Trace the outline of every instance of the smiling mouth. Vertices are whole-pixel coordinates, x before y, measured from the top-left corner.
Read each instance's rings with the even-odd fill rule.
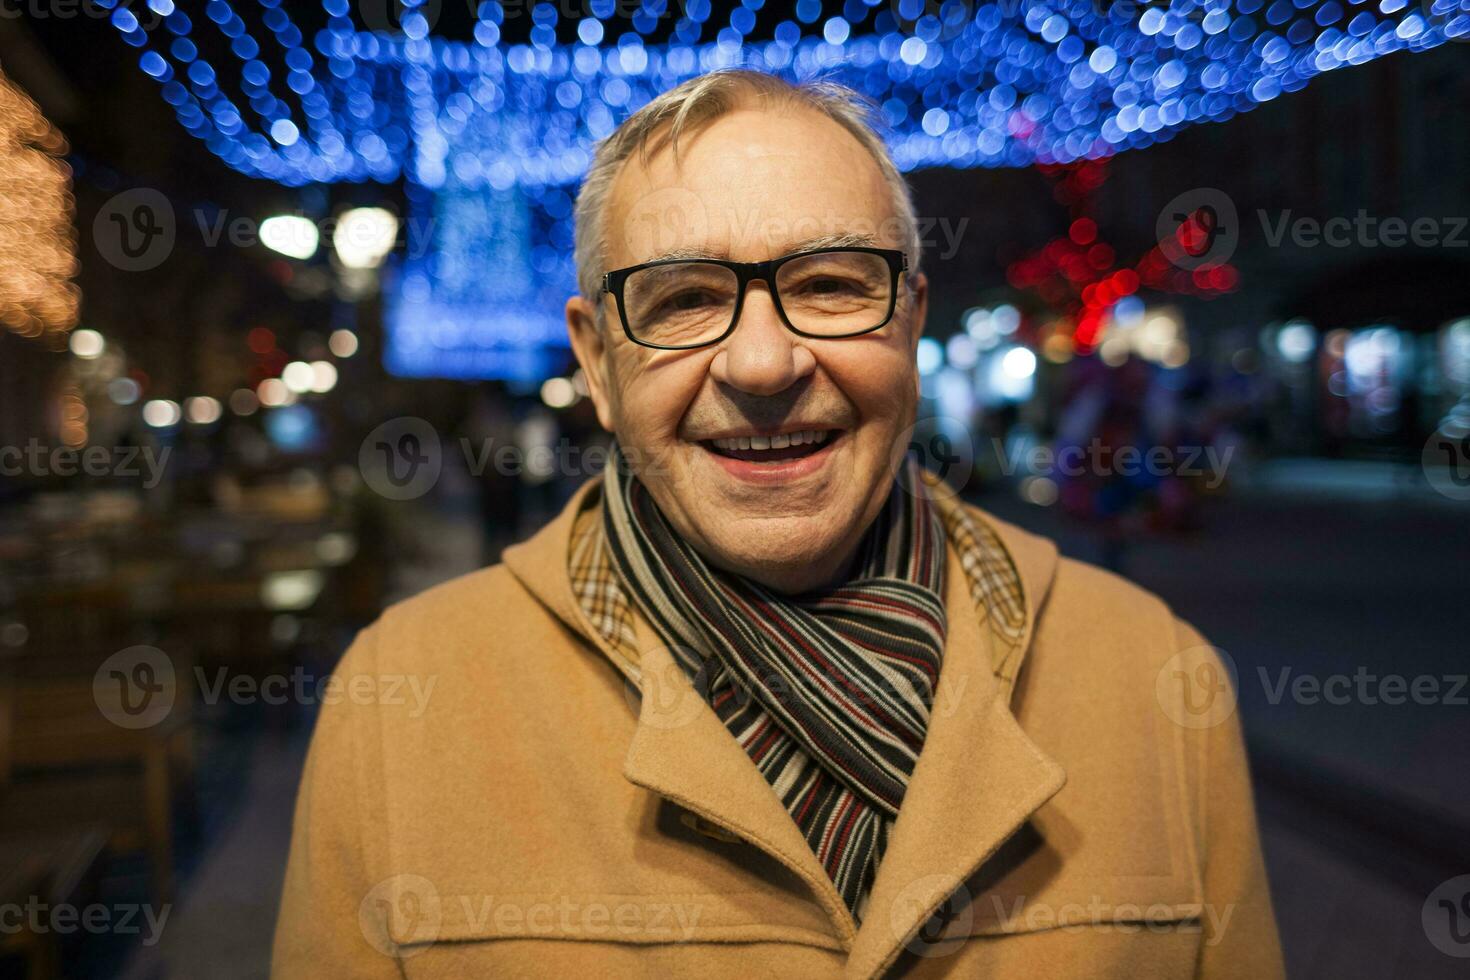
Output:
[[[701,445],[713,454],[745,462],[762,463],[778,463],[812,456],[822,451],[839,432],[838,430],[805,430],[797,432],[780,434],[772,436],[741,436],[700,441]]]

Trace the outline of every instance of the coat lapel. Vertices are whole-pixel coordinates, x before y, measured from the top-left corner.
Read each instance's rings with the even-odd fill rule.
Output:
[[[957,559],[951,554],[947,591],[949,626],[945,657],[925,743],[896,820],[889,848],[880,866],[861,928],[851,951],[846,971],[849,976],[873,977],[890,966],[937,909],[1066,782],[1063,769],[1043,754],[1019,727],[1007,704],[1010,686],[994,674],[989,633],[976,618]]]
[[[848,949],[856,936],[856,925],[831,880],[775,793],[746,753],[693,686],[669,650],[658,642],[655,631],[634,611],[641,655],[641,703],[638,724],[623,766],[627,779],[676,803],[718,829],[732,833],[767,852],[804,881],[829,915],[841,948]]]

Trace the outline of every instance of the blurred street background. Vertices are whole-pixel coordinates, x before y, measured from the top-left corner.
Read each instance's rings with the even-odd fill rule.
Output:
[[[908,3],[664,3],[452,4],[0,0],[0,911],[0,977],[264,977],[301,763],[326,678],[350,639],[388,604],[487,563],[545,522],[597,467],[605,442],[568,349],[560,310],[572,283],[570,209],[589,144],[658,90],[741,54],[782,73],[828,70],[872,95],[914,189],[932,292],[928,332],[918,351],[924,399],[910,449],[970,500],[1156,592],[1228,656],[1249,745],[1266,857],[1292,977],[1465,977],[1470,958],[1470,666],[1463,622],[1470,594],[1470,227],[1470,9],[1462,2]],[[63,929],[36,908],[104,911],[97,927]]]

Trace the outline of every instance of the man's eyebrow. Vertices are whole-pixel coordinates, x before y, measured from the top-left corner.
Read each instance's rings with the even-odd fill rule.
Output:
[[[876,245],[876,240],[871,234],[854,234],[820,236],[786,244],[781,254],[788,254],[826,248],[869,247]]]
[[[873,247],[877,240],[870,234],[845,234],[821,236],[787,243],[772,257],[827,248],[860,247]],[[728,260],[729,250],[724,248],[713,249],[699,246],[681,246],[658,254],[648,261],[652,262],[679,259],[707,259]]]
[[[727,249],[713,249],[697,246],[682,246],[658,254],[648,261],[653,262],[677,259],[727,259],[729,254]]]

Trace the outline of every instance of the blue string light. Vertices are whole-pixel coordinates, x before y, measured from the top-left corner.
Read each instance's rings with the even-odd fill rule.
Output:
[[[713,68],[746,66],[797,80],[826,74],[875,100],[898,167],[1012,167],[1098,157],[1163,141],[1193,123],[1223,120],[1306,85],[1314,76],[1402,51],[1420,51],[1470,36],[1470,0],[1005,0],[972,7],[971,0],[799,0],[766,40],[751,41],[763,0],[745,0],[717,25],[708,0],[687,0],[663,43],[648,41],[676,12],[669,0],[644,0],[631,16],[618,0],[590,0],[573,43],[558,43],[556,7],[546,2],[532,6],[528,44],[504,44],[505,11],[499,0],[479,2],[471,42],[434,37],[422,0],[404,0],[398,32],[358,30],[348,0],[322,0],[327,26],[307,42],[279,0],[243,0],[262,29],[254,32],[228,0],[207,0],[197,20],[165,0],[148,0],[163,26],[150,31],[118,0],[91,0],[103,9],[184,126],[232,169],[285,184],[405,180],[414,217],[459,230],[404,260],[388,293],[389,367],[404,374],[526,378],[548,370],[547,350],[564,341],[557,306],[572,289],[570,195],[599,139],[658,93]],[[512,240],[542,291],[523,295],[480,281],[469,293],[453,285],[455,263],[502,261]],[[518,220],[525,233],[507,239],[481,209],[487,200]],[[224,73],[199,54],[221,42],[239,64]]]
[[[660,91],[712,68],[745,65],[795,78],[830,72],[881,104],[899,166],[1010,166],[1069,161],[1157,143],[1192,123],[1226,118],[1302,86],[1319,74],[1402,50],[1423,50],[1470,34],[1470,0],[1381,0],[1376,4],[1321,0],[1174,0],[1170,3],[1016,0],[973,8],[956,0],[934,7],[910,0],[878,5],[801,0],[769,41],[750,42],[758,1],[735,7],[724,26],[713,25],[706,0],[687,2],[669,43],[653,45],[644,38],[669,17],[668,0],[646,0],[617,39],[608,26],[614,4],[594,1],[572,44],[556,43],[556,8],[542,2],[531,9],[530,44],[502,45],[503,8],[496,0],[480,3],[472,42],[450,42],[433,36],[420,0],[406,3],[397,35],[356,30],[346,0],[324,0],[328,24],[309,45],[278,0],[254,0],[271,45],[261,43],[227,0],[208,0],[198,22],[161,0],[166,37],[152,37],[126,7],[113,7],[111,23],[141,54],[139,66],[162,85],[182,124],[235,170],[287,184],[398,179],[437,188],[453,168],[463,183],[538,188],[577,180],[597,139]],[[218,31],[239,63],[239,93],[249,113],[221,90],[221,72],[200,57],[191,35]],[[481,140],[472,161],[454,138],[467,129],[500,132],[505,141]]]

